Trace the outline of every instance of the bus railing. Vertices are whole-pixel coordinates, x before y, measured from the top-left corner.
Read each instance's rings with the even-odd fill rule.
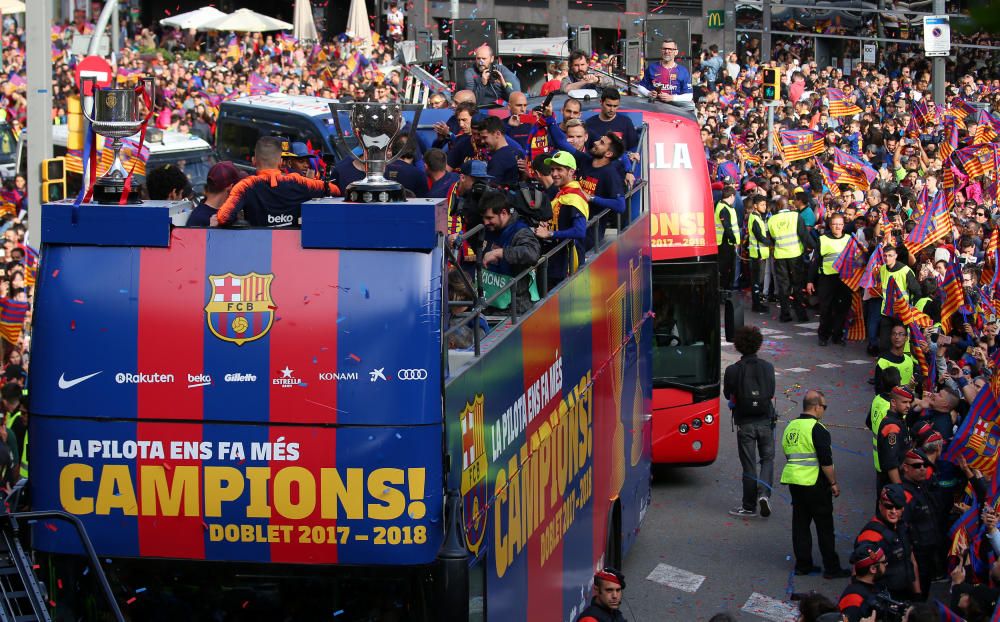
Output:
[[[487,312],[497,300],[509,293],[511,302],[500,317],[509,317],[511,324],[516,324],[523,313],[518,312],[518,284],[535,276],[540,299],[544,299],[549,294],[548,267],[553,258],[561,252],[566,252],[570,244],[575,242],[571,239],[563,240],[541,256],[534,265],[522,271],[488,298],[484,297],[483,278],[482,245],[475,243],[486,228],[481,224],[456,237],[452,243],[446,245],[446,259],[449,269],[457,270],[466,286],[474,293],[475,300],[448,300],[448,308],[469,308],[467,312],[458,316],[459,321],[445,331],[442,337],[443,346],[447,350],[449,338],[466,327],[471,327],[473,338],[473,352],[476,357],[481,355],[482,337],[478,329],[481,317],[487,316]],[[601,222],[606,218],[611,218],[619,235],[633,224],[629,217],[634,200],[647,191],[648,183],[644,178],[634,184],[625,195],[625,210],[621,213],[608,209],[603,210],[587,221],[587,236],[591,236],[593,255],[598,254],[612,243],[602,235]],[[469,240],[475,249],[475,283],[463,267],[463,262],[459,254],[463,244]],[[641,202],[641,212],[648,210],[648,202]]]

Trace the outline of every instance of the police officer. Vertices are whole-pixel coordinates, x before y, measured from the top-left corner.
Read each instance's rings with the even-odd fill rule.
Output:
[[[940,529],[939,511],[936,505],[936,500],[929,490],[928,474],[932,464],[924,451],[918,448],[912,448],[906,453],[902,466],[902,486],[905,492],[906,502],[902,520],[909,526],[912,537],[914,555],[917,565],[919,580],[923,591],[918,595],[918,599],[923,601],[927,600],[931,579],[943,573],[939,563],[943,538]]]
[[[616,570],[610,568],[606,568],[594,574],[593,597],[590,605],[581,612],[575,622],[625,622],[625,618],[619,610],[625,585],[624,575]]]
[[[774,243],[773,257],[774,261],[774,271],[781,308],[779,320],[783,322],[791,322],[793,309],[797,320],[803,322],[808,320],[804,295],[802,289],[805,284],[804,267],[801,259],[805,250],[812,247],[811,240],[799,213],[789,208],[787,201],[783,198],[779,198],[776,205],[780,207],[779,211],[771,216],[768,222],[769,234]]]
[[[811,523],[815,522],[820,551],[824,562],[824,579],[848,577],[849,571],[841,567],[835,547],[832,499],[840,494],[833,462],[832,444],[829,432],[821,423],[827,409],[826,397],[818,390],[809,390],[803,400],[804,413],[787,425],[782,438],[782,447],[787,461],[781,476],[781,483],[789,486],[793,505],[792,534],[796,575],[807,575],[821,570],[812,563]]]
[[[902,519],[903,510],[906,504],[905,493],[900,484],[888,484],[881,489],[876,514],[863,528],[855,540],[855,547],[866,541],[879,545],[885,553],[888,561],[884,582],[892,597],[897,600],[910,600],[915,595],[920,593],[921,589],[907,526]]]
[[[750,201],[751,209],[748,221],[747,233],[752,282],[752,312],[769,312],[769,307],[764,302],[763,282],[766,271],[767,261],[771,254],[771,241],[764,218],[767,211],[767,200],[765,195],[757,194]]]
[[[818,291],[820,319],[818,330],[819,346],[826,346],[831,337],[835,344],[846,345],[844,331],[847,315],[851,306],[852,292],[842,280],[834,264],[847,246],[851,238],[844,234],[844,217],[840,214],[834,214],[829,220],[829,231],[819,238],[819,252],[815,254],[810,269],[810,278],[805,291],[810,295]]]
[[[715,207],[714,216],[717,243],[719,256],[720,284],[722,289],[733,289],[734,281],[736,259],[736,250],[740,243],[740,230],[738,217],[734,205],[736,198],[735,188],[727,186],[723,189],[721,197]]]
[[[888,483],[902,483],[899,468],[904,456],[910,445],[908,430],[903,420],[913,402],[913,395],[906,387],[896,386],[889,393],[889,410],[881,422],[877,430],[876,439],[875,465],[877,473],[877,484],[879,491]]]
[[[882,582],[887,566],[886,554],[878,544],[871,542],[862,542],[853,551],[849,560],[854,570],[854,576],[843,592],[837,605],[849,622],[858,622],[871,615],[875,608],[877,596],[886,591]]]

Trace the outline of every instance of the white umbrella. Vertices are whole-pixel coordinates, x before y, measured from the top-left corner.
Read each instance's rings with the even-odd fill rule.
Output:
[[[206,6],[193,11],[182,13],[161,19],[159,22],[161,26],[168,26],[184,30],[197,29],[201,27],[208,22],[228,15],[212,6]]]
[[[8,14],[26,13],[26,6],[24,2],[20,0],[0,0],[0,14]]]
[[[211,30],[245,32],[262,32],[280,30],[292,30],[293,24],[257,13],[249,9],[239,9],[232,13],[207,22],[201,26],[198,30]]]
[[[294,15],[294,37],[299,40],[311,40],[315,41],[319,39],[313,16],[311,2],[308,0],[296,0]]]
[[[346,33],[353,38],[360,39],[370,43],[372,37],[366,5],[364,0],[351,0],[346,29]]]

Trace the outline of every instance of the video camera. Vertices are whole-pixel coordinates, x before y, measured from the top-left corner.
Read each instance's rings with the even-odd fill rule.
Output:
[[[883,591],[876,595],[871,603],[873,608],[877,613],[877,619],[881,622],[902,622],[909,604],[905,602],[894,600],[888,593]]]

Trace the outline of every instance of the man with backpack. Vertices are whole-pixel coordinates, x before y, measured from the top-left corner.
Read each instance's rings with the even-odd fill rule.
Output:
[[[742,356],[740,361],[726,368],[724,376],[723,392],[729,404],[737,431],[738,450],[742,471],[742,504],[728,512],[732,515],[740,517],[755,517],[759,514],[762,518],[770,516],[771,510],[769,499],[772,487],[775,449],[774,444],[775,412],[773,406],[775,386],[775,376],[773,364],[756,357],[763,341],[760,331],[756,326],[744,326],[736,330],[734,337],[734,346]],[[759,473],[757,462],[759,453]]]

